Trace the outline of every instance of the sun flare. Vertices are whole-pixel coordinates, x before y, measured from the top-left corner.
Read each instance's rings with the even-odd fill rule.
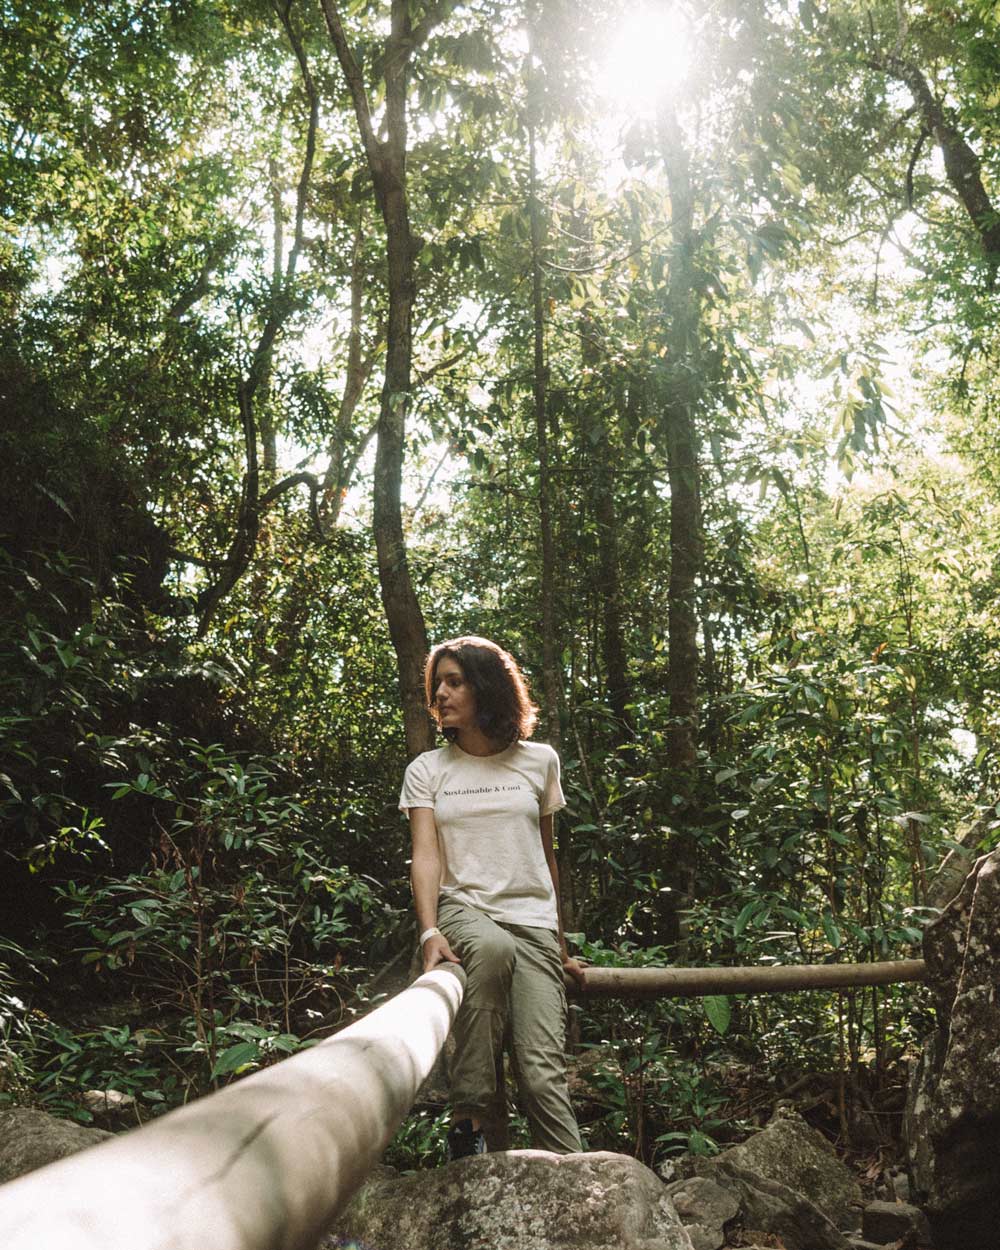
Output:
[[[679,9],[665,0],[637,5],[622,22],[596,68],[596,83],[601,95],[614,107],[633,116],[651,115],[662,101],[682,88],[690,64],[691,42],[687,20]]]

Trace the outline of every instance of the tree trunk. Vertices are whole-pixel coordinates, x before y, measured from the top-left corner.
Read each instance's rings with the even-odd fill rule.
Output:
[[[631,688],[628,676],[624,638],[615,482],[614,453],[604,412],[596,408],[592,417],[594,434],[594,467],[595,507],[602,616],[602,648],[607,698],[615,718],[614,739],[619,746],[634,740],[634,725],[630,709]]]
[[[528,124],[529,156],[529,207],[531,246],[531,278],[533,333],[533,397],[538,463],[538,510],[541,553],[540,600],[544,708],[546,732],[551,744],[558,750],[561,738],[560,718],[561,690],[558,668],[555,610],[555,552],[552,522],[548,433],[547,372],[545,357],[545,315],[541,265],[544,231],[538,194],[535,123],[531,118]]]
[[[407,749],[411,757],[433,745],[433,730],[424,702],[422,671],[428,648],[425,625],[408,567],[401,512],[401,487],[406,415],[410,397],[412,357],[412,313],[415,285],[415,256],[418,249],[409,225],[406,172],[408,66],[413,50],[425,40],[440,13],[426,16],[418,28],[412,28],[407,0],[392,0],[390,33],[386,43],[383,70],[385,86],[385,141],[376,136],[361,70],[349,47],[335,0],[322,0],[327,26],[350,89],[379,208],[386,226],[388,313],[386,363],[378,424],[373,493],[373,524],[383,605],[396,655]]]
[[[545,355],[545,310],[542,280],[542,254],[544,242],[544,226],[538,186],[536,133],[537,85],[529,69],[528,89],[528,121],[529,173],[528,202],[530,226],[533,351],[533,401],[538,461],[538,506],[541,565],[539,599],[541,626],[544,723],[549,742],[558,751],[561,744],[560,714],[562,701],[555,603],[555,545],[553,532],[551,498],[552,484],[549,459],[548,373]],[[566,931],[575,931],[577,923],[577,896],[570,830],[565,825],[559,836],[557,850],[562,914]]]
[[[412,342],[411,325],[414,282],[412,248],[404,185],[388,186],[383,209],[387,229],[389,309],[387,355],[378,426],[374,480],[374,528],[382,599],[391,637],[396,652],[408,754],[415,755],[433,745],[433,731],[426,711],[422,675],[428,644],[423,616],[414,590],[407,560],[401,513],[401,485],[406,415],[411,379]]]
[[[258,398],[269,377],[273,349],[294,307],[289,294],[305,239],[304,226],[306,203],[314,163],[319,115],[319,98],[300,36],[290,19],[290,8],[276,10],[297,59],[309,107],[303,161],[297,188],[293,239],[282,274],[275,270],[272,280],[271,304],[246,376],[238,382],[237,395],[245,445],[246,465],[234,537],[217,576],[198,596],[199,636],[205,635],[221,602],[244,575],[255,555],[262,514],[282,494],[302,484],[310,486],[312,518],[318,529],[317,496],[318,485],[310,473],[298,473],[271,485],[276,463],[273,423],[269,414],[264,421],[264,473],[269,486],[262,495],[258,442]],[[280,222],[280,203],[275,203],[275,257],[283,247],[283,229]]]
[[[670,491],[670,572],[668,588],[668,689],[670,722],[667,735],[667,761],[674,774],[675,793],[686,802],[677,810],[685,828],[669,843],[665,864],[674,890],[667,918],[667,941],[685,942],[684,910],[694,896],[698,847],[690,830],[698,821],[694,792],[699,720],[698,586],[703,559],[698,436],[694,419],[700,390],[698,350],[699,306],[694,267],[694,208],[689,159],[675,114],[667,105],[658,118],[661,151],[667,175],[671,209],[672,243],[666,299],[667,382],[662,418]]]
[[[590,463],[597,545],[599,577],[598,593],[601,617],[600,638],[605,694],[614,716],[614,743],[619,746],[634,740],[634,724],[629,709],[631,690],[628,678],[623,623],[615,482],[616,456],[609,429],[608,412],[600,396],[595,394],[585,409],[587,426],[586,444]],[[578,321],[581,346],[581,361],[585,376],[599,371],[605,352],[600,329],[589,308],[584,307]],[[573,229],[578,239],[591,241],[592,233],[590,221],[582,215],[574,218]],[[579,177],[586,174],[580,168]]]
[[[669,764],[679,770],[692,770],[696,761],[698,722],[698,629],[697,596],[703,556],[698,433],[694,422],[699,389],[698,356],[699,309],[693,267],[695,240],[693,221],[694,210],[688,156],[674,112],[665,107],[659,119],[660,141],[669,185],[673,242],[667,292],[667,361],[669,376],[663,422],[671,497],[670,532],[670,575],[668,593],[670,730],[668,737]]]
[[[942,152],[947,178],[961,201],[975,229],[989,268],[991,285],[995,280],[1000,260],[1000,217],[983,180],[981,160],[946,114],[944,107],[932,91],[925,76],[915,64],[898,55],[890,55],[873,62],[875,67],[905,83],[912,95],[926,131],[932,135]]]
[[[320,511],[324,529],[327,533],[337,525],[343,504],[359,462],[377,430],[377,424],[355,437],[355,414],[371,375],[385,330],[384,326],[380,328],[371,350],[365,355],[362,338],[364,273],[362,249],[364,239],[363,224],[360,219],[355,234],[351,264],[351,307],[346,376],[335,425],[327,446],[327,467],[323,478]]]

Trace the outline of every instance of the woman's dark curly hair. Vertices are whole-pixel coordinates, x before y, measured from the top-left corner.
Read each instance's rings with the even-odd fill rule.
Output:
[[[459,665],[474,693],[478,725],[489,738],[505,745],[531,737],[537,722],[537,709],[531,700],[526,680],[514,658],[494,642],[478,636],[463,636],[437,645],[430,652],[424,670],[425,693],[430,714],[440,724],[434,697],[438,662],[444,657],[450,657]],[[448,728],[442,730],[445,737],[454,741],[458,730]]]

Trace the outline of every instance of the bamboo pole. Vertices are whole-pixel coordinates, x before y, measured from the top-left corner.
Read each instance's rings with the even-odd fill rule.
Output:
[[[586,967],[586,985],[581,992],[567,976],[567,988],[581,997],[645,998],[703,996],[721,994],[755,994],[799,990],[828,989],[922,981],[925,977],[925,962],[921,959],[874,963],[696,968],[636,968]]]
[[[464,972],[452,966],[422,975],[415,984],[355,1024],[322,1043],[120,1137],[21,1177],[0,1188],[0,1248],[15,1250],[311,1250],[379,1158],[406,1113],[440,1051],[464,994]]]

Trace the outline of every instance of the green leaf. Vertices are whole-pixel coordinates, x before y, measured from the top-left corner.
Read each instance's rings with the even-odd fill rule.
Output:
[[[731,1021],[731,1010],[729,997],[725,995],[714,995],[703,998],[705,1014],[715,1031],[721,1035],[725,1035],[729,1028]]]
[[[285,1033],[286,1034],[280,1034],[273,1038],[271,1042],[273,1049],[285,1053],[293,1053],[299,1048],[299,1039],[297,1035]]]
[[[827,939],[830,944],[834,949],[838,949],[842,943],[842,937],[839,929],[832,916],[828,913],[824,913],[822,917],[822,926]]]
[[[734,936],[739,936],[743,931],[758,908],[758,902],[755,900],[746,904],[738,915],[734,925]]]
[[[717,1152],[717,1148],[712,1139],[698,1129],[692,1129],[688,1137],[688,1149],[691,1154],[705,1156],[709,1156]]]
[[[246,1069],[260,1060],[260,1048],[252,1041],[242,1041],[225,1049],[219,1056],[211,1074],[212,1078]]]

